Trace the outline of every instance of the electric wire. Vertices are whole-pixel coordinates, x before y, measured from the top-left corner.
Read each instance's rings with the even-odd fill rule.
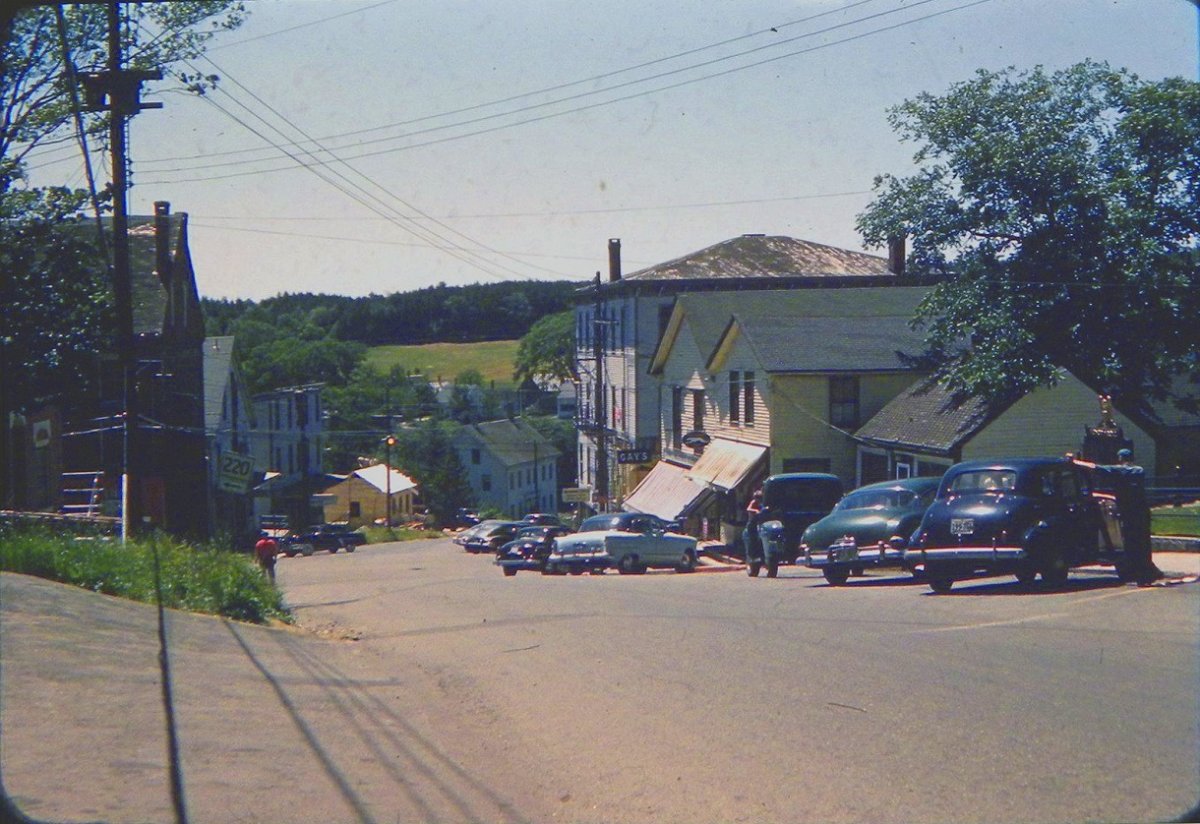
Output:
[[[322,141],[352,137],[453,116],[516,101],[610,78],[734,43],[772,33],[776,33],[780,30],[879,1],[875,0],[858,0],[837,8],[746,34],[650,60],[623,68],[594,75],[460,108],[383,125],[322,137]],[[162,158],[150,162],[171,162],[261,152],[262,148],[249,148],[197,155]]]
[[[353,160],[397,153],[491,133],[611,105],[713,79],[785,59],[826,49],[911,25],[951,13],[987,3],[993,0],[974,0],[969,2],[898,23],[874,29],[837,40],[707,74],[601,101],[466,132],[388,148],[357,152],[338,161]],[[355,147],[409,138],[511,116],[610,91],[731,59],[727,57],[714,59],[698,65],[563,98],[554,101],[522,107],[511,111],[488,115],[447,125],[417,130],[400,136],[360,142]],[[207,176],[156,180],[155,183],[180,182],[205,182],[290,170],[290,165]],[[169,169],[151,169],[149,174],[186,173],[208,169],[236,167],[264,163],[262,159],[196,165]],[[919,0],[911,6],[871,15],[877,17],[939,0]],[[790,39],[796,40],[822,33],[828,30],[821,30]],[[830,28],[840,28],[862,21],[857,20]],[[324,166],[335,161],[316,161]]]

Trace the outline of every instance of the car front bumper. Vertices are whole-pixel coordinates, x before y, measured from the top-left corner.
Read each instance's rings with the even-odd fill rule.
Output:
[[[904,551],[885,546],[877,545],[859,546],[852,543],[842,544],[837,542],[824,551],[807,551],[805,557],[806,565],[811,568],[857,567],[864,566],[882,567],[889,566],[902,566],[905,556]]]

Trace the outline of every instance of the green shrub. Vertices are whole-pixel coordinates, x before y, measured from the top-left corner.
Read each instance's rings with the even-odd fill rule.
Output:
[[[389,542],[397,542],[422,539],[444,537],[440,531],[428,529],[412,529],[404,527],[395,527],[391,528],[370,526],[360,529],[365,535],[369,544]]]
[[[97,592],[151,603],[155,602],[154,555],[158,552],[163,603],[165,607],[215,614],[239,620],[262,623],[272,619],[291,621],[280,592],[267,580],[250,557],[215,546],[192,546],[161,535],[122,544],[118,539],[102,536],[76,536],[54,532],[45,528],[20,527],[0,529],[0,569],[72,584]]]

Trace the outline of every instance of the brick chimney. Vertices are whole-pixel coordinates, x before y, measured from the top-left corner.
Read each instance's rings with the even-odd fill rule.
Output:
[[[154,219],[155,241],[155,271],[160,281],[166,289],[170,286],[172,264],[170,252],[171,245],[170,232],[170,203],[165,201],[156,201],[154,205],[155,211]]]
[[[620,281],[622,276],[621,267],[621,242],[619,238],[609,238],[608,243],[609,269],[609,278],[610,282],[616,282]]]
[[[890,271],[898,277],[903,277],[905,273],[906,263],[906,238],[902,235],[888,238],[888,267]]]

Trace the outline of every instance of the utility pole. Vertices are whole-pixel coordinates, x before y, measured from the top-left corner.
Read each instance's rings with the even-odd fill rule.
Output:
[[[141,501],[131,491],[138,476],[136,357],[134,339],[127,205],[128,167],[126,136],[127,119],[145,108],[162,108],[162,103],[141,103],[139,99],[141,82],[161,79],[161,72],[124,70],[121,37],[120,4],[114,1],[108,4],[108,71],[82,75],[85,92],[86,109],[91,112],[108,111],[110,115],[110,137],[112,174],[113,228],[113,252],[111,271],[115,302],[117,329],[117,346],[123,387],[122,484],[122,541],[127,540],[130,524],[135,523]]]
[[[601,275],[598,270],[595,276],[594,316],[593,317],[593,352],[595,360],[595,386],[594,425],[593,430],[596,441],[596,464],[595,479],[598,511],[603,512],[608,509],[608,466],[604,371],[605,343],[605,324],[602,318],[603,303],[601,289]]]

